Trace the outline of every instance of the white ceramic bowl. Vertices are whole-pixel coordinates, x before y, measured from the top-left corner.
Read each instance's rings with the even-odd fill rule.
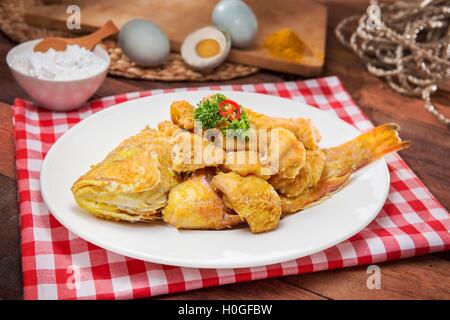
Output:
[[[7,63],[15,79],[26,93],[31,96],[35,103],[42,107],[57,111],[68,111],[82,106],[95,92],[103,82],[106,76],[110,61],[109,54],[100,46],[96,46],[93,52],[107,62],[105,68],[95,75],[74,80],[45,80],[27,75],[19,71],[12,66],[12,58],[16,55],[32,50],[36,43],[42,39],[38,39],[25,42],[16,46],[9,51],[6,58]]]

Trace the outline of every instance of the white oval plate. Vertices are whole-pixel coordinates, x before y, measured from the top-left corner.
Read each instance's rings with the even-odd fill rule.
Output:
[[[155,95],[123,103],[97,113],[82,121],[66,132],[53,146],[45,158],[41,173],[41,189],[44,200],[51,213],[68,229],[85,240],[111,251],[134,258],[159,263],[178,266],[206,268],[230,268],[259,266],[281,262],[315,253],[337,244],[357,233],[373,220],[384,204],[389,188],[389,175],[385,161],[381,159],[354,174],[346,186],[323,203],[281,220],[277,229],[271,232],[254,235],[246,228],[217,231],[178,230],[172,226],[137,223],[117,223],[99,219],[77,207],[70,190],[72,183],[89,169],[91,165],[100,161],[124,139],[138,132],[147,125],[154,127],[161,121],[170,119],[169,106],[172,101],[185,99],[195,104],[203,97],[212,93],[208,91],[196,91]],[[322,134],[321,147],[338,145],[358,135],[358,130],[334,116],[298,102],[268,95],[240,92],[222,92],[230,98],[261,113],[279,117],[310,117]]]

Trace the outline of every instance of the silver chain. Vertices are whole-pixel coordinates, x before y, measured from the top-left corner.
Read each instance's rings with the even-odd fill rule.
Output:
[[[368,71],[378,77],[385,79],[390,87],[401,94],[419,97],[424,100],[424,107],[441,122],[450,127],[450,120],[437,110],[431,100],[431,96],[439,87],[439,83],[450,78],[450,0],[425,0],[419,3],[411,1],[398,1],[392,4],[380,4],[376,1],[372,1],[365,14],[361,16],[353,16],[343,19],[337,26],[335,30],[336,36],[342,44],[355,52],[357,56],[366,62]],[[351,22],[357,22],[357,27],[347,40],[344,34],[344,28]]]

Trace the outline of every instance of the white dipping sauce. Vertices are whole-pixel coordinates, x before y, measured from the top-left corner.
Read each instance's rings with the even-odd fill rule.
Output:
[[[12,67],[16,70],[27,75],[40,79],[47,80],[75,80],[92,76],[102,72],[106,66],[106,61],[96,55],[90,51],[77,45],[68,45],[65,51],[56,51],[50,48],[46,53],[30,51],[13,56],[11,60]]]

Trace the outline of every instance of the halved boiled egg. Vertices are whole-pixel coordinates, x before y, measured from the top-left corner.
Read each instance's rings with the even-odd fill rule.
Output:
[[[188,35],[185,39],[181,47],[181,56],[186,63],[193,68],[200,71],[208,71],[220,65],[225,60],[229,53],[231,45],[231,41],[228,34],[215,27],[207,26],[196,31]]]

